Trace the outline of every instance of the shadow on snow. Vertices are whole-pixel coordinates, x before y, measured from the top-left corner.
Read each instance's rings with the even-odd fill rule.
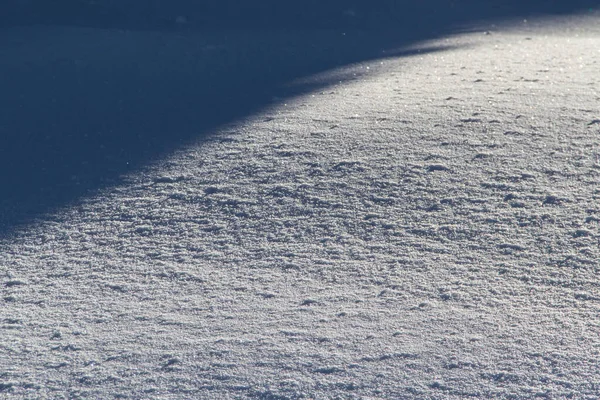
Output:
[[[117,182],[124,173],[141,167],[175,149],[204,137],[219,126],[253,114],[278,99],[309,92],[332,83],[327,81],[290,88],[286,83],[354,63],[381,58],[385,49],[401,49],[451,32],[459,25],[492,18],[521,17],[532,14],[570,12],[589,5],[581,2],[544,1],[541,8],[529,3],[526,9],[503,0],[499,6],[469,0],[416,2],[381,0],[365,8],[363,1],[329,2],[326,8],[311,0],[294,9],[268,0],[243,8],[227,7],[227,0],[198,2],[200,6],[188,0],[155,0],[141,12],[133,0],[64,1],[61,8],[47,6],[51,2],[8,0],[0,27],[0,237],[48,211],[73,202],[87,193]]]

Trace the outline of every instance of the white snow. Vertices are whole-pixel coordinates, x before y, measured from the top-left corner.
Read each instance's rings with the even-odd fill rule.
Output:
[[[0,395],[9,398],[255,398],[259,399],[392,398],[594,398],[600,395],[599,351],[600,169],[600,34],[597,16],[563,22],[490,26],[416,45],[423,50],[340,69],[337,84],[279,102],[243,120],[230,123],[205,140],[182,147],[165,158],[123,177],[123,182],[77,201],[15,232],[0,242],[0,271],[3,303],[0,309]]]

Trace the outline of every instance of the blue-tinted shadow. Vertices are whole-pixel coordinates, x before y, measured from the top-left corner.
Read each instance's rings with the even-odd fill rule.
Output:
[[[187,143],[201,139],[220,126],[252,114],[274,101],[313,90],[328,82],[291,88],[285,84],[294,80],[353,63],[382,58],[382,50],[405,48],[424,40],[450,33],[458,26],[471,21],[549,13],[564,13],[597,7],[594,1],[552,2],[477,2],[469,0],[408,2],[400,0],[325,2],[310,0],[296,4],[266,0],[236,7],[223,1],[158,0],[143,2],[131,0],[98,0],[94,2],[67,0],[60,2],[7,0],[0,20],[0,236],[54,209],[74,202],[85,194],[118,182],[121,175],[144,165]]]

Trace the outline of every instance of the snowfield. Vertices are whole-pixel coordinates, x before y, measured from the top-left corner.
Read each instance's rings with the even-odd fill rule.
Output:
[[[584,16],[480,26],[399,49],[381,48],[380,58],[344,66],[288,85],[316,87],[291,97],[274,93],[271,104],[219,128],[121,176],[118,181],[37,216],[35,221],[9,227],[0,240],[0,397],[10,399],[191,399],[369,399],[558,398],[593,399],[600,397],[600,20],[595,12]],[[191,45],[194,33],[145,33],[148,46]],[[120,41],[124,33],[71,27],[71,34]],[[205,42],[203,57],[228,50],[226,41]],[[17,28],[17,34],[32,35],[28,29]]]

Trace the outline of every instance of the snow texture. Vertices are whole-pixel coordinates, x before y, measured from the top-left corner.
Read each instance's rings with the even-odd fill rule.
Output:
[[[0,242],[0,398],[327,399],[597,398],[600,394],[600,289],[598,276],[600,255],[600,25],[597,15],[544,23],[534,21],[484,27],[414,45],[401,56],[383,48],[380,59],[305,78],[313,82],[338,76],[337,82],[315,91],[278,101],[248,117],[219,127],[212,135],[176,149],[164,157],[122,176],[119,182],[48,213],[4,236]],[[91,37],[102,32],[70,28]],[[161,40],[161,34],[148,34],[148,41]]]

